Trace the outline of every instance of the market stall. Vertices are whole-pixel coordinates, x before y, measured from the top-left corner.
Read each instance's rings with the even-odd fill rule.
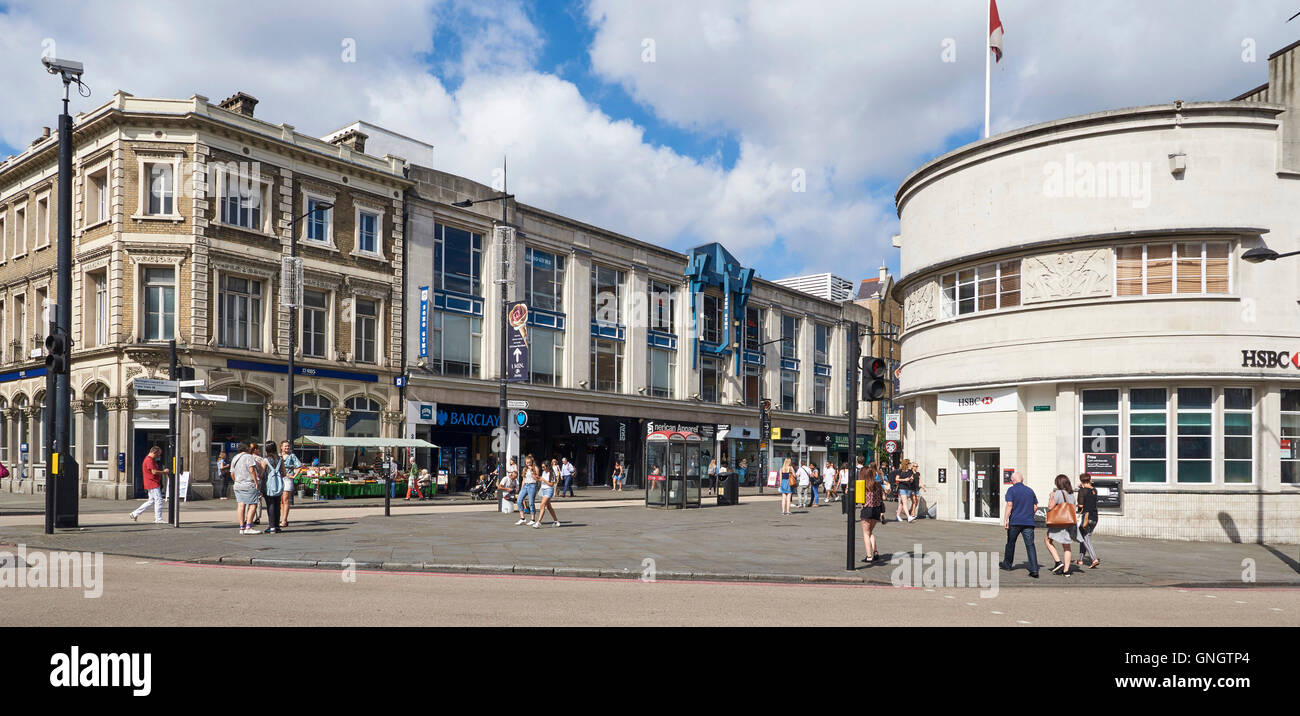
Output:
[[[405,468],[409,459],[403,460],[400,456],[416,448],[438,449],[437,445],[421,439],[402,438],[303,436],[294,441],[296,446],[363,448],[374,457],[354,466],[308,465],[294,481],[296,488],[303,488],[312,493],[316,499],[333,499],[375,497],[384,497],[387,484],[380,456],[386,451],[394,458],[399,460],[397,477],[394,481],[394,495],[407,489]]]

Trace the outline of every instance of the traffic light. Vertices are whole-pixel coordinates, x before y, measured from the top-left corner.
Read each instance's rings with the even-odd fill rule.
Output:
[[[71,340],[65,333],[55,333],[47,336],[45,342],[46,353],[45,360],[47,371],[56,374],[65,374],[69,372]]]
[[[862,370],[864,374],[861,399],[865,401],[877,401],[883,399],[886,394],[886,382],[885,378],[887,369],[886,361],[882,358],[874,357],[863,357],[862,362]]]

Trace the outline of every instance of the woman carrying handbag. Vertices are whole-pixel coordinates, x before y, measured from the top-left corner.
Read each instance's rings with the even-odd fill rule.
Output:
[[[1046,517],[1047,532],[1046,537],[1046,546],[1055,561],[1053,573],[1071,576],[1071,545],[1077,538],[1076,498],[1068,476],[1061,474],[1055,478],[1055,489],[1049,499]],[[1054,543],[1059,543],[1064,553],[1063,562]]]

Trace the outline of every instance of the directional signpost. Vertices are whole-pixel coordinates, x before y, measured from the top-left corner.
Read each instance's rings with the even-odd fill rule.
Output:
[[[527,332],[528,308],[523,301],[510,304],[508,311],[508,322],[509,328],[506,347],[507,353],[507,374],[509,382],[527,382],[531,380],[530,361],[530,349]]]

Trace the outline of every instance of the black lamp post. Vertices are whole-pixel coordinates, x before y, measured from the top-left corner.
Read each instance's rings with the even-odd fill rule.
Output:
[[[301,307],[295,296],[290,310],[288,360],[288,414],[287,437],[292,449],[296,447],[295,382],[295,356],[297,345],[297,316]],[[290,222],[290,259],[297,259],[297,245],[296,224],[302,219],[319,212],[331,210],[334,205],[329,202],[317,202],[313,208]],[[294,288],[297,295],[301,287],[299,286]],[[294,277],[301,283],[301,276]],[[296,274],[296,264],[294,270]]]
[[[1270,261],[1285,257],[1300,255],[1300,251],[1296,251],[1284,253],[1279,253],[1266,247],[1258,247],[1247,251],[1242,254],[1242,259],[1251,263],[1261,263],[1265,261]]]
[[[501,430],[501,449],[498,456],[497,470],[499,475],[504,475],[508,459],[507,423],[508,419],[507,398],[508,369],[507,342],[507,331],[508,279],[503,275],[498,281],[501,287],[500,314],[500,357],[499,394],[499,419],[498,426]],[[502,227],[508,226],[508,201],[515,198],[513,194],[503,194],[498,196],[475,200],[467,199],[452,203],[454,207],[467,208],[479,203],[502,201]],[[497,263],[500,265],[500,256]]]

